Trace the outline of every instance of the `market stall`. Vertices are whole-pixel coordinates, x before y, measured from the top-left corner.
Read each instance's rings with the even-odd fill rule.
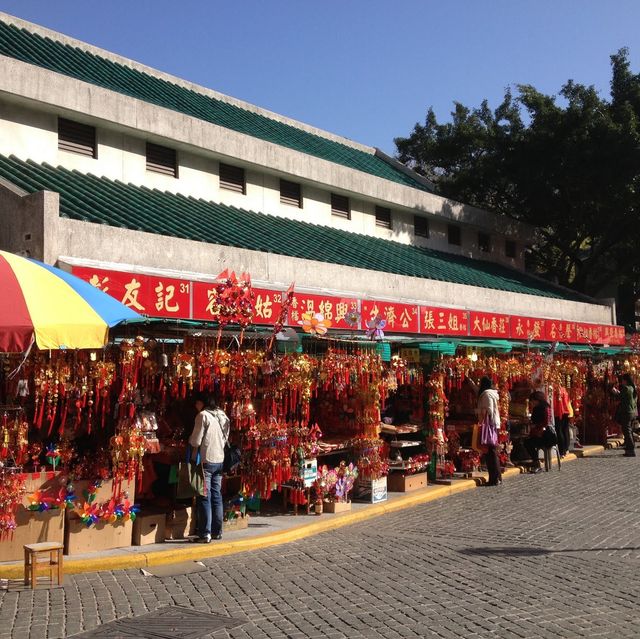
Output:
[[[319,312],[297,312],[296,331],[290,325],[295,294],[292,286],[279,297],[278,315],[270,327],[253,325],[255,297],[248,274],[221,273],[206,293],[215,322],[148,321],[109,328],[136,315],[88,284],[44,266],[45,277],[59,277],[54,300],[43,294],[41,304],[65,305],[72,317],[40,310],[28,301],[36,266],[9,255],[5,262],[18,285],[24,276],[25,317],[6,314],[0,327],[1,351],[12,351],[0,356],[1,427],[0,524],[2,559],[18,558],[22,542],[64,539],[67,554],[185,538],[193,528],[195,517],[192,496],[180,490],[180,465],[187,462],[186,442],[195,422],[195,398],[211,394],[231,420],[231,442],[242,450],[241,464],[223,479],[226,530],[246,526],[248,512],[306,507],[306,512],[337,512],[351,508],[351,498],[375,502],[387,499],[387,492],[405,492],[426,487],[428,477],[436,480],[478,471],[483,463],[477,440],[477,384],[482,376],[489,376],[500,394],[499,456],[502,466],[519,461],[529,421],[528,399],[532,390],[543,389],[552,402],[564,392],[562,406],[572,405],[570,419],[589,433],[589,415],[602,410],[597,389],[606,389],[617,363],[542,344],[533,345],[502,340],[458,340],[411,344],[384,336],[384,319],[372,317],[361,335],[357,308],[344,301],[343,330],[332,334],[332,322]],[[77,301],[61,297],[66,290],[93,307],[93,315]]]

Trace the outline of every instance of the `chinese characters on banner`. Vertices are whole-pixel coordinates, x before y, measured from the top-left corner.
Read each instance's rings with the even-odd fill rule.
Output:
[[[192,285],[190,281],[163,277],[80,267],[74,267],[73,274],[87,281],[91,284],[107,293],[125,305],[140,313],[155,317],[190,318],[191,289]]]
[[[420,332],[424,334],[468,336],[468,331],[467,312],[459,309],[449,309],[420,306]]]
[[[489,313],[476,312],[472,311],[470,314],[470,335],[473,337],[484,337],[502,339],[508,339],[511,337],[510,324],[510,316],[506,315]]]
[[[332,328],[346,330],[366,330],[367,322],[379,316],[386,321],[385,333],[412,333],[504,339],[610,345],[625,345],[624,327],[592,324],[425,306],[300,293],[296,293],[289,311],[288,326],[298,326],[304,312],[322,313],[332,324]],[[141,314],[158,317],[215,321],[214,284],[210,283],[85,267],[73,267],[72,273],[95,286]],[[254,288],[255,300],[254,324],[274,325],[282,307],[282,291]],[[359,310],[361,314],[359,325],[355,328],[346,321],[348,313]]]
[[[576,337],[575,341],[579,343],[592,344],[625,345],[625,340],[624,327],[608,325],[599,325],[580,323],[576,323]]]
[[[603,343],[611,345],[625,345],[625,331],[623,326],[605,325],[601,326],[603,337]]]
[[[331,328],[337,329],[354,330],[360,329],[361,325],[352,326],[345,321],[348,313],[354,311],[358,311],[358,300],[353,298],[345,298],[299,293],[295,293],[289,311],[288,325],[293,326],[297,326],[302,319],[302,315],[307,312],[316,313],[321,313],[325,319],[331,321]]]
[[[526,341],[545,341],[546,337],[545,330],[545,320],[536,318],[516,316],[512,316],[510,321],[511,339]]]
[[[576,322],[569,322],[554,320],[547,320],[546,325],[546,335],[547,341],[554,342],[578,342],[578,334]]]
[[[282,304],[282,292],[256,288],[252,288],[255,296],[253,324],[273,325],[279,314]],[[215,306],[215,284],[211,282],[193,282],[193,313],[192,318],[196,320],[215,321],[217,314]]]
[[[385,333],[391,333],[395,332],[404,333],[419,333],[419,315],[417,306],[397,303],[377,301],[364,300],[361,305],[362,315],[362,328],[366,328],[368,322],[379,315],[382,319],[386,320]]]
[[[273,325],[279,316],[282,308],[283,298],[285,292],[254,288],[253,290],[255,295],[253,324]]]

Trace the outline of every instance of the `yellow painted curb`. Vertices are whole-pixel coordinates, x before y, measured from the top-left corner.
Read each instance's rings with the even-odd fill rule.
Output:
[[[605,450],[605,446],[599,445],[590,445],[583,448],[579,450],[579,457],[587,457],[595,455],[602,454]]]
[[[472,480],[456,480],[454,484],[449,486],[431,484],[425,489],[399,497],[390,502],[374,504],[358,512],[351,512],[301,525],[290,529],[230,542],[225,542],[206,545],[194,545],[186,543],[178,548],[169,548],[161,551],[136,553],[122,552],[116,555],[74,559],[65,557],[64,572],[68,574],[142,567],[217,557],[287,543],[348,525],[368,520],[374,517],[419,505],[457,493],[476,488],[476,483]],[[23,563],[16,562],[0,566],[0,578],[15,579],[23,577]]]
[[[136,568],[217,557],[269,547],[294,541],[367,520],[375,517],[420,505],[458,493],[477,488],[477,483],[472,479],[454,481],[452,485],[429,484],[427,488],[381,503],[371,505],[363,510],[344,513],[330,518],[323,518],[285,530],[233,541],[204,545],[186,543],[177,547],[159,551],[133,553],[128,550],[115,555],[77,559],[65,558],[64,570],[66,574]],[[0,565],[0,578],[11,579],[18,579],[23,577],[23,563],[17,562]],[[503,478],[519,476],[523,470],[519,467],[511,467],[503,471]],[[604,447],[590,447],[587,454],[595,454],[604,450]],[[563,462],[576,460],[576,456],[570,453],[563,459]]]

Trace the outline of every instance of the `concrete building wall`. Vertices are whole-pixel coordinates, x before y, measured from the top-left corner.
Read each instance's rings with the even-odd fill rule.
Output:
[[[472,309],[483,311],[599,323],[611,323],[615,321],[612,307],[560,300],[366,270],[321,262],[204,243],[77,221],[59,217],[59,194],[45,191],[28,194],[11,184],[0,180],[0,249],[28,255],[52,264],[59,262],[107,262],[123,270],[161,270],[170,275],[195,279],[211,278],[226,268],[250,272],[255,284],[287,286],[294,279],[300,288],[382,300],[386,299]]]
[[[2,152],[65,166],[147,186],[230,204],[275,215],[282,215],[378,236],[500,262],[516,268],[524,268],[524,246],[532,240],[532,229],[481,210],[245,135],[92,85],[8,58],[0,56],[0,148]],[[56,151],[56,115],[95,125],[98,130],[98,156],[96,160]],[[144,146],[146,139],[178,150],[180,167],[179,180],[145,171]],[[220,160],[245,167],[248,172],[247,194],[242,196],[217,189],[217,165]],[[509,236],[519,242],[516,259],[506,258],[503,251],[496,250],[489,254],[478,254],[474,239],[480,229],[500,237]],[[303,184],[305,207],[300,211],[279,203],[279,176]],[[330,216],[329,195],[332,191],[350,196],[355,201],[353,218],[348,224]],[[449,222],[463,224],[463,245],[459,248],[442,241],[438,228]],[[376,228],[373,212],[375,204],[391,207],[395,227],[391,232]],[[428,217],[434,232],[429,241],[414,237],[412,230],[414,213]]]
[[[553,299],[372,271],[315,261],[171,238],[61,218],[59,226],[58,247],[60,260],[102,261],[117,264],[124,270],[160,269],[174,275],[196,279],[211,278],[226,268],[250,272],[256,285],[265,284],[285,286],[295,280],[299,287],[374,299],[384,299],[423,303],[493,312],[599,323],[612,323],[612,310],[607,306]]]
[[[523,243],[518,243],[518,256],[512,260],[504,255],[504,235],[495,235],[494,250],[488,254],[480,252],[477,246],[478,231],[486,227],[461,224],[462,246],[450,245],[447,240],[447,226],[451,220],[417,211],[429,219],[430,235],[428,239],[414,236],[414,211],[392,206],[392,230],[377,227],[375,221],[376,202],[359,194],[301,180],[303,208],[280,203],[280,178],[292,180],[292,176],[274,172],[267,167],[257,167],[162,140],[152,136],[135,135],[129,131],[89,117],[75,116],[79,121],[96,125],[98,150],[96,159],[58,149],[57,122],[59,110],[38,108],[3,96],[0,100],[0,153],[38,162],[50,164],[170,192],[178,193],[247,209],[333,227],[407,244],[411,243],[461,255],[505,263],[516,268],[523,268]],[[178,178],[146,171],[146,140],[177,146]],[[245,166],[247,183],[245,195],[219,188],[219,163],[221,159],[226,162]],[[352,220],[344,220],[330,214],[331,192],[338,192],[350,198]]]

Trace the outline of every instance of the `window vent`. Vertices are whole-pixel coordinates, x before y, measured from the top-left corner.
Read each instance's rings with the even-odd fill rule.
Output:
[[[280,179],[280,202],[287,205],[294,206],[301,209],[303,206],[302,202],[301,185],[298,183],[291,182]]]
[[[245,172],[244,168],[229,165],[220,163],[219,167],[220,187],[222,189],[233,191],[238,193],[245,194],[246,192]]]
[[[177,162],[177,157],[176,150],[151,143],[147,143],[146,148],[146,170],[177,178],[178,177]]]
[[[456,245],[461,246],[461,230],[459,226],[450,224],[448,226],[448,243],[452,245]]]
[[[487,253],[491,251],[491,240],[489,234],[483,233],[478,233],[478,246],[481,251]]]
[[[392,229],[391,209],[386,207],[376,206],[375,211],[376,226],[381,228]]]
[[[345,196],[335,194],[331,194],[331,211],[332,215],[346,219],[350,219],[350,207],[349,198]]]
[[[414,215],[414,234],[418,237],[429,238],[430,235],[429,230],[429,221],[425,218],[420,216]]]
[[[58,118],[58,149],[93,158],[97,158],[96,131],[95,127],[76,122],[62,118]]]

